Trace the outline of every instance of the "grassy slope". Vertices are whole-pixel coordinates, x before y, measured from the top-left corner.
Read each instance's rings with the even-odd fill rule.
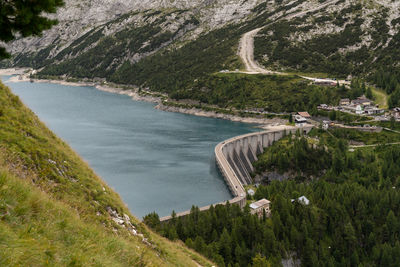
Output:
[[[383,90],[372,87],[372,93],[374,97],[376,102],[379,106],[381,108],[387,109],[388,107],[388,97],[387,93]]]
[[[178,266],[196,265],[196,261],[203,265],[211,265],[208,261],[179,244],[170,242],[149,231],[145,226],[132,216],[117,194],[110,189],[70,148],[43,125],[35,115],[22,104],[18,98],[12,94],[8,88],[0,83],[0,265],[71,265],[86,266],[90,265],[111,266],[125,266],[140,265],[161,266],[165,265]],[[131,235],[129,231],[115,223],[108,212],[107,206],[121,214],[127,214],[138,231],[143,234],[155,246],[152,248],[144,244],[141,237]]]

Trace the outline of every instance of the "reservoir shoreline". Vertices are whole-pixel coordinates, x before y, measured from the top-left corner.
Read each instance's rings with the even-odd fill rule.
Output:
[[[163,111],[154,108],[154,104],[141,101],[134,101],[128,96],[105,92],[89,87],[68,86],[51,83],[31,83],[27,81],[18,83],[8,83],[9,75],[4,80],[16,95],[46,123],[53,131],[70,145],[122,198],[131,210],[138,218],[155,211],[161,216],[166,216],[173,210],[179,212],[189,209],[192,205],[203,206],[231,199],[232,195],[220,174],[215,163],[215,156],[212,152],[217,144],[232,137],[258,131],[253,125],[223,120]]]
[[[207,110],[195,107],[188,108],[186,107],[170,105],[165,105],[162,98],[167,98],[166,103],[169,100],[167,95],[156,92],[145,91],[145,93],[140,93],[138,88],[134,89],[127,89],[109,86],[93,82],[72,82],[63,80],[41,79],[32,79],[28,77],[28,74],[24,73],[27,69],[0,69],[0,75],[18,75],[9,79],[8,82],[27,82],[32,81],[36,83],[49,83],[70,86],[76,86],[93,87],[101,91],[123,95],[127,95],[136,101],[143,101],[157,104],[155,105],[156,109],[168,112],[174,112],[196,116],[221,119],[252,124],[259,124],[261,128],[267,127],[272,124],[277,125],[286,123],[286,120],[279,118],[259,118],[247,116],[242,116]]]

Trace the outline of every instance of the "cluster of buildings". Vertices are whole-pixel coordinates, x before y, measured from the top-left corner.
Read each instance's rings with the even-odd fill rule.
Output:
[[[327,111],[334,110],[340,111],[361,115],[378,116],[384,114],[385,110],[380,108],[376,105],[375,105],[373,101],[369,99],[364,96],[361,96],[356,99],[352,100],[351,100],[347,98],[341,99],[339,103],[339,106],[329,106],[325,104],[318,105],[318,109],[325,110],[329,110]]]
[[[377,107],[372,100],[369,99],[364,96],[361,96],[356,99],[351,101],[348,99],[341,99],[340,102],[339,107],[345,110],[345,111],[349,111],[356,114],[363,115],[363,114],[368,115],[378,115],[383,114],[385,113],[384,109]]]

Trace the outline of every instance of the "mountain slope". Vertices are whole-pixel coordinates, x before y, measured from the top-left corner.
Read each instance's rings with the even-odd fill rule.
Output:
[[[64,45],[57,41],[41,49],[37,52],[17,53],[12,61],[14,65],[41,68],[38,78],[74,78],[104,81],[141,87],[160,92],[168,93],[171,97],[188,98],[210,103],[203,95],[217,88],[202,88],[198,86],[206,83],[211,84],[216,80],[215,72],[229,70],[233,71],[243,69],[244,65],[239,56],[241,37],[246,34],[254,35],[253,57],[261,68],[273,71],[299,73],[317,73],[344,78],[350,76],[365,78],[383,88],[391,87],[385,91],[389,94],[395,91],[396,83],[391,82],[399,72],[400,11],[398,2],[389,0],[322,0],[238,1],[219,0],[221,1],[198,1],[204,8],[198,9],[189,5],[184,7],[173,3],[168,8],[134,11],[127,12],[106,22],[102,22],[93,27],[88,27],[84,34],[73,38]],[[398,92],[391,102],[391,108],[400,102],[400,86]],[[260,99],[268,97],[261,94]]]
[[[0,84],[0,265],[78,265],[124,266],[135,265],[164,266],[162,265],[177,266],[204,265],[211,265],[206,260],[178,244],[170,243],[149,231],[145,226],[132,216],[117,194],[110,189],[71,149],[44,126],[33,113],[26,108],[4,85]]]
[[[282,68],[293,71],[312,72],[324,72],[340,76],[368,74],[383,66],[389,66],[398,67],[399,44],[400,34],[399,30],[400,14],[400,2],[387,0],[385,1],[340,1],[334,5],[330,5],[322,12],[311,12],[306,16],[292,20],[284,20],[267,26],[260,31],[255,39],[255,58],[262,64],[270,68],[278,69]]]
[[[65,7],[57,14],[60,24],[39,38],[21,39],[11,44],[9,49],[15,56],[11,64],[22,66],[31,66],[36,68],[61,63],[60,70],[44,73],[61,74],[80,77],[90,76],[86,70],[88,63],[92,77],[107,78],[126,63],[134,64],[143,59],[158,54],[183,50],[187,44],[196,43],[209,36],[207,43],[211,50],[230,39],[234,42],[229,53],[231,57],[235,57],[238,44],[237,36],[260,28],[255,37],[255,59],[264,66],[276,69],[284,68],[290,70],[320,72],[342,75],[365,73],[389,63],[397,64],[400,17],[400,3],[389,0],[335,0],[291,1],[287,0],[273,1],[230,1],[226,0],[210,1],[123,1],[99,0],[82,3],[75,0],[68,0]],[[78,70],[64,69],[66,65],[74,66],[78,63]],[[221,65],[229,60],[216,59],[211,61],[216,61]],[[194,54],[190,59],[195,60],[198,55]],[[210,68],[209,74],[215,70]],[[232,33],[231,28],[237,29]]]
[[[108,35],[105,30],[92,30],[92,34],[76,41],[79,46],[71,46],[55,56],[55,60],[43,61],[44,50],[36,56],[35,62],[25,62],[17,57],[15,61],[22,65],[49,66],[41,73],[48,75],[65,75],[79,77],[100,77],[119,83],[128,83],[140,86],[153,79],[153,73],[160,75],[160,71],[172,75],[179,72],[182,79],[177,79],[176,87],[189,86],[181,81],[187,79],[194,80],[204,75],[224,69],[240,68],[241,64],[237,56],[240,36],[256,29],[254,45],[254,58],[265,67],[276,70],[284,69],[290,71],[313,72],[325,72],[329,74],[342,76],[368,74],[383,65],[397,64],[397,55],[398,23],[400,15],[398,4],[389,0],[383,1],[340,0],[326,1],[290,1],[262,2],[251,10],[251,14],[242,20],[215,28],[211,27],[205,30],[205,23],[195,10],[152,11],[136,14],[126,14],[125,21],[129,20],[135,23],[121,23],[122,18],[111,22],[107,25],[124,25],[121,32]],[[87,60],[91,62],[90,73],[85,72]],[[153,86],[153,90],[164,89],[157,86]],[[147,34],[140,34],[141,30],[145,30]],[[138,71],[143,78],[137,78]],[[134,41],[136,46],[128,45]],[[162,79],[168,80],[165,74]],[[142,20],[144,16],[150,20]],[[96,41],[82,41],[90,39]],[[62,64],[53,66],[58,62]]]
[[[65,0],[66,6],[58,11],[56,17],[60,24],[45,32],[42,37],[23,38],[10,44],[8,48],[13,55],[20,55],[31,59],[30,64],[36,68],[35,61],[52,58],[78,40],[86,34],[96,28],[103,26],[107,26],[107,31],[106,36],[117,32],[123,29],[130,30],[133,26],[132,22],[136,21],[135,14],[142,12],[146,13],[146,19],[151,17],[150,13],[157,14],[164,12],[168,12],[175,9],[181,12],[189,11],[194,14],[201,25],[190,37],[194,38],[203,32],[208,30],[222,27],[226,24],[233,21],[238,21],[249,14],[250,10],[256,5],[259,0],[242,0],[238,1],[222,0],[175,0],[171,1],[167,0],[144,1],[134,0],[123,1],[119,0],[93,0],[89,1],[71,0]],[[116,20],[120,21],[127,17],[131,17],[126,25],[120,24],[116,27],[108,27],[110,22],[112,23]],[[28,61],[21,62],[17,60],[13,62],[22,65]],[[140,24],[141,18],[137,18]],[[33,59],[38,56],[39,53],[39,58]]]

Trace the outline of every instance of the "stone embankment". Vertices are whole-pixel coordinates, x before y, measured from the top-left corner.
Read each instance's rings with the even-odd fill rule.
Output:
[[[218,144],[215,149],[216,163],[221,173],[233,196],[233,198],[228,202],[231,204],[238,204],[242,209],[246,204],[246,192],[243,186],[253,183],[250,175],[254,170],[252,163],[258,160],[257,155],[263,153],[264,149],[288,134],[294,134],[298,130],[303,134],[308,133],[313,127],[311,124],[300,128],[292,127],[281,127],[280,129],[276,129],[242,135],[229,139]],[[190,214],[190,210],[175,214],[178,217],[185,216]],[[167,221],[171,219],[171,216],[167,216],[160,218],[160,221]],[[200,211],[209,210],[210,206],[201,207]],[[215,205],[222,204],[226,204],[226,202],[213,204]]]
[[[198,108],[190,108],[170,106],[164,105],[160,102],[155,108],[163,111],[180,113],[192,115],[205,117],[222,119],[229,120],[236,122],[250,123],[257,124],[280,124],[285,123],[288,121],[277,117],[275,118],[271,118],[249,117],[244,117],[237,115],[221,113],[214,111],[208,111]]]

